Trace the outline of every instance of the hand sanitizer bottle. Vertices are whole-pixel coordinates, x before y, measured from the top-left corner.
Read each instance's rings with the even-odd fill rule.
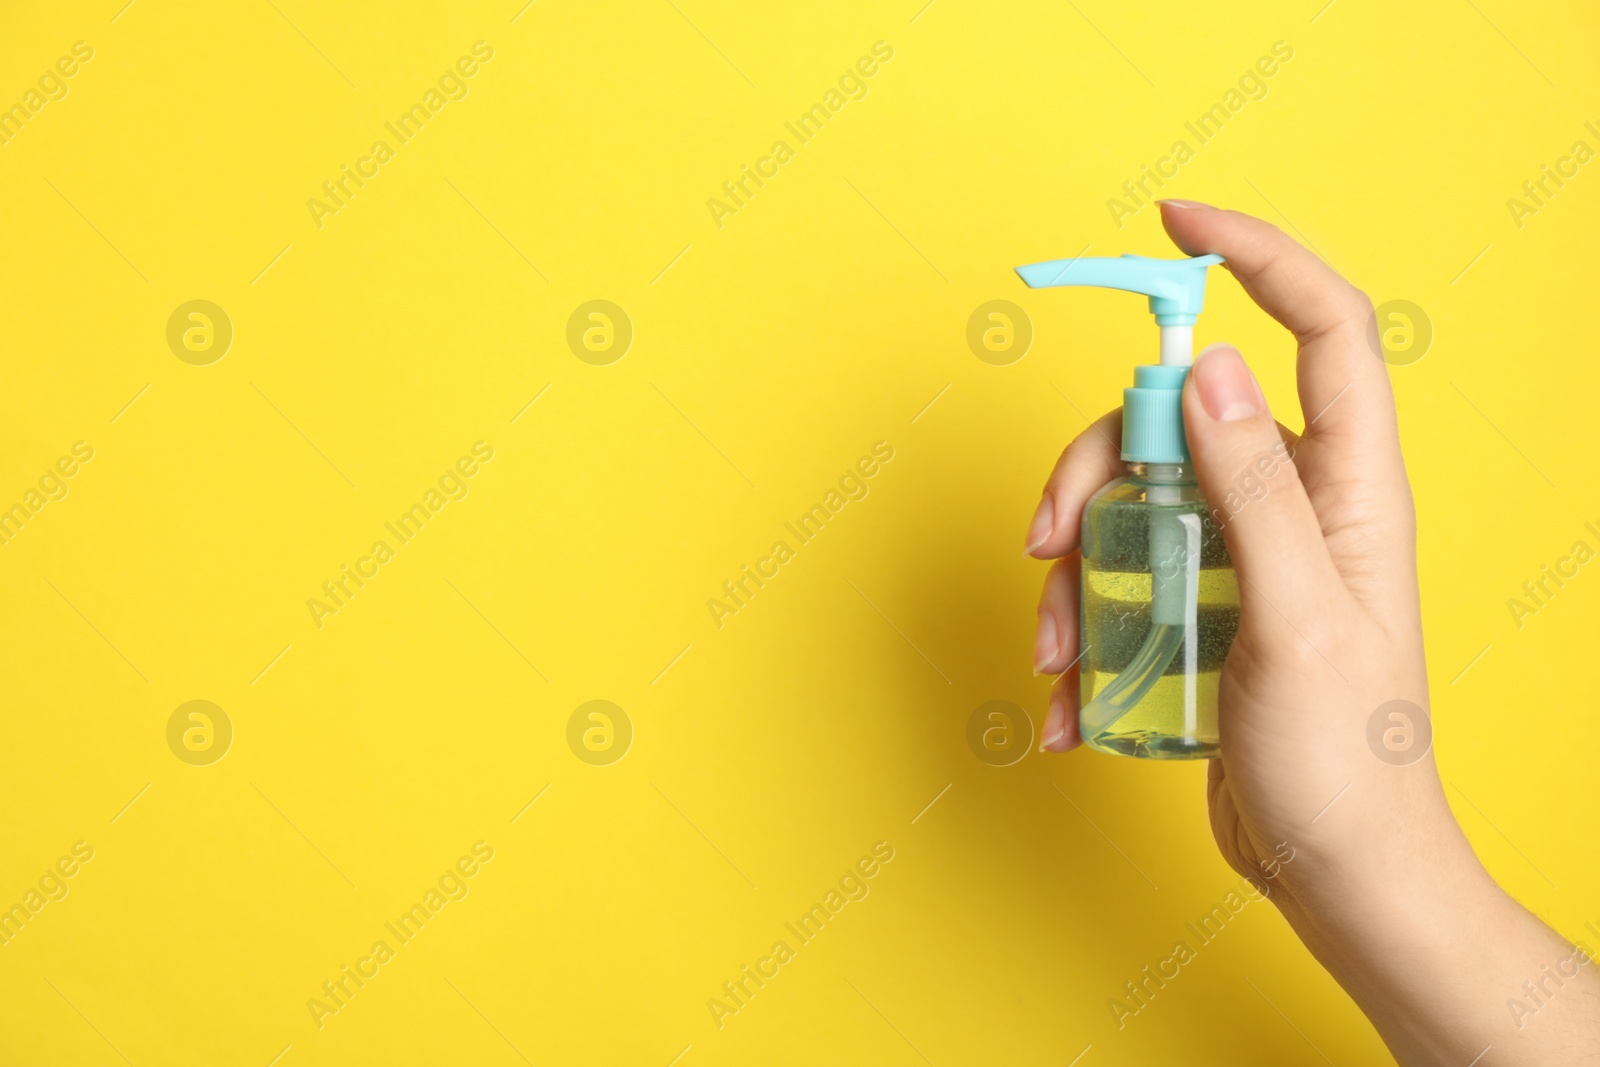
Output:
[[[1217,254],[1167,261],[1129,255],[1118,258],[1084,258],[1037,263],[1016,269],[1028,287],[1095,286],[1146,294],[1160,333],[1160,364],[1136,366],[1133,387],[1124,391],[1122,455],[1130,473],[1098,491],[1086,504],[1082,525],[1080,732],[1085,744],[1102,752],[1158,759],[1209,758],[1219,754],[1217,700],[1220,671],[1238,626],[1238,586],[1223,540],[1213,522],[1194,475],[1184,433],[1180,395],[1192,361],[1192,328],[1203,305],[1207,267],[1223,261]]]

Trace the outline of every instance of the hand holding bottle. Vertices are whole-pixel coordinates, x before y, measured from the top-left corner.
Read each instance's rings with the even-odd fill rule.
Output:
[[[1306,428],[1298,439],[1274,422],[1259,386],[1236,349],[1214,344],[1198,358],[1183,390],[1183,415],[1195,471],[1239,579],[1239,627],[1218,683],[1221,756],[1211,761],[1207,790],[1213,833],[1230,867],[1263,885],[1302,939],[1362,1007],[1402,1063],[1469,1063],[1491,1045],[1488,1064],[1579,1062],[1578,1047],[1600,1059],[1600,978],[1596,966],[1569,964],[1575,950],[1501,891],[1481,868],[1451,813],[1430,750],[1410,763],[1381,759],[1368,742],[1369,720],[1396,700],[1414,707],[1424,730],[1429,703],[1416,573],[1415,522],[1385,365],[1368,339],[1374,321],[1369,300],[1308,251],[1260,219],[1187,202],[1165,201],[1161,213],[1170,237],[1190,256],[1217,252],[1252,299],[1297,337],[1299,397]],[[1043,731],[1043,748],[1057,753],[1078,746],[1079,573],[1080,519],[1088,497],[1124,472],[1116,446],[1122,414],[1107,415],[1070,444],[1052,473],[1026,539],[1033,556],[1054,560],[1041,599],[1034,663],[1041,672],[1058,673]],[[1564,976],[1541,995],[1536,1019],[1519,1015],[1508,1003],[1551,969]]]

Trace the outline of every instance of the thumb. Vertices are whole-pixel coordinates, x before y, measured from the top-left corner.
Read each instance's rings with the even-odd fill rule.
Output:
[[[1228,345],[1212,345],[1202,352],[1184,384],[1183,409],[1187,439],[1197,475],[1211,515],[1221,531],[1240,580],[1241,605],[1263,600],[1279,615],[1322,601],[1329,580],[1336,576],[1317,517],[1257,381],[1237,350]]]

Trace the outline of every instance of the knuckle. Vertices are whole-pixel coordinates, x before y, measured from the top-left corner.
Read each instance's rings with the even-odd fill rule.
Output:
[[[1373,316],[1375,308],[1374,304],[1368,293],[1353,285],[1349,285],[1349,298],[1352,310],[1356,316],[1364,320]]]
[[[1245,512],[1268,504],[1269,497],[1299,484],[1299,476],[1290,448],[1275,434],[1271,441],[1255,442],[1234,452],[1222,468],[1229,473],[1226,481],[1208,495],[1214,517],[1219,512],[1230,522]]]
[[[1363,290],[1347,283],[1348,292],[1343,302],[1341,318],[1353,328],[1365,332],[1375,320],[1375,306],[1369,295]]]

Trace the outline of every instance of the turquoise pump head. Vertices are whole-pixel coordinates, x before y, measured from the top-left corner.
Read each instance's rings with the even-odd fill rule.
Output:
[[[1133,462],[1187,464],[1190,460],[1182,423],[1181,393],[1192,359],[1192,329],[1204,302],[1207,267],[1223,262],[1223,256],[1211,254],[1187,259],[1169,260],[1131,255],[1114,258],[1083,258],[1042,262],[1015,268],[1018,275],[1028,287],[1083,286],[1111,288],[1143,294],[1149,298],[1149,309],[1161,331],[1160,363],[1136,366],[1134,386],[1124,391],[1122,459]]]

